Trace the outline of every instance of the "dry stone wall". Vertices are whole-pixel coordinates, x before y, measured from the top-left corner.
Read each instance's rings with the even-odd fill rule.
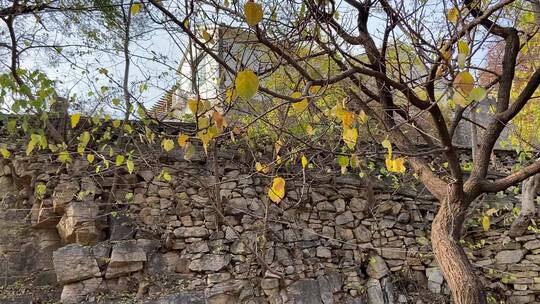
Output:
[[[226,156],[221,159],[217,170],[204,160],[189,162],[169,158],[151,168],[138,163],[135,173],[105,171],[98,174],[83,161],[77,160],[67,169],[43,154],[29,158],[17,155],[13,160],[0,160],[0,303],[55,303],[142,303],[153,304],[176,303],[344,303],[351,304],[444,303],[449,302],[449,291],[433,257],[429,241],[430,225],[438,205],[426,190],[412,182],[396,187],[382,181],[369,192],[358,176],[329,174],[288,180],[286,199],[278,205],[269,203],[266,194],[270,180]],[[485,197],[476,206],[462,243],[488,289],[491,303],[540,303],[540,237],[534,230],[514,240],[505,235],[517,202],[511,188],[509,193]],[[490,207],[498,210],[489,231],[485,233],[477,218]],[[164,168],[173,177],[169,182],[158,177]],[[44,193],[35,190],[40,183],[46,186]],[[501,164],[513,155],[501,155]]]

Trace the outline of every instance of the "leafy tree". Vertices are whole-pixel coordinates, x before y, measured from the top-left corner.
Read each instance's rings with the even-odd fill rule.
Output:
[[[540,36],[537,32],[540,24],[540,1],[526,1],[515,7],[509,13],[512,18],[510,22],[515,23],[516,28],[523,33],[524,38],[521,42],[519,53],[516,60],[516,69],[511,91],[511,101],[515,100],[528,84],[528,80],[540,63]],[[517,153],[524,153],[529,156],[532,149],[538,151],[540,139],[536,131],[540,125],[540,104],[538,99],[531,99],[507,126],[508,134],[507,138],[502,139],[500,143],[513,147]],[[509,232],[510,236],[516,237],[522,235],[528,228],[536,213],[536,197],[540,190],[540,175],[536,174],[523,181],[521,198],[522,208],[518,217],[513,223]],[[480,80],[487,86],[492,85],[497,86],[496,77],[502,73],[502,63],[506,44],[501,40],[490,42],[485,69],[480,74]],[[540,90],[536,89],[535,96],[539,96]],[[496,96],[496,92],[492,93]]]
[[[205,42],[184,26],[190,15],[178,13],[184,2],[161,3],[154,0],[149,0],[155,8],[163,13],[164,20],[174,23],[214,58],[228,72],[237,75],[236,89],[243,100],[254,98],[253,89],[258,90],[259,94],[280,100],[284,108],[308,98],[310,107],[315,105],[316,96],[309,94],[311,86],[341,85],[346,94],[345,100],[330,112],[341,125],[343,144],[342,150],[335,150],[340,166],[346,170],[358,149],[358,117],[365,115],[377,123],[379,133],[377,138],[387,150],[386,170],[400,173],[410,169],[441,203],[433,224],[431,238],[435,255],[451,289],[455,303],[487,303],[484,290],[459,243],[467,211],[472,202],[482,194],[501,191],[540,171],[540,161],[531,160],[521,168],[505,177],[495,180],[487,179],[492,150],[506,124],[513,120],[534,97],[540,81],[540,68],[526,76],[523,88],[512,95],[512,85],[516,75],[516,63],[521,43],[529,39],[516,29],[513,22],[495,21],[498,14],[513,16],[509,11],[513,1],[505,1],[494,4],[469,0],[460,5],[451,2],[409,1],[362,1],[348,0],[340,4],[332,1],[272,2],[191,2],[189,7],[200,10],[211,8],[218,12],[212,20],[243,26],[255,34],[258,42],[271,50],[277,60],[276,67],[283,66],[297,74],[301,95],[283,94],[259,83],[256,78],[244,79],[245,68],[234,66],[222,60],[219,55],[204,47]],[[464,176],[452,138],[466,108],[485,98],[488,88],[496,97],[496,105],[492,120],[480,134],[481,140],[473,155],[475,160],[469,178]],[[495,79],[497,86],[483,87],[478,85],[478,54],[486,39],[499,38],[504,41],[504,55],[501,61],[501,72]],[[318,51],[332,59],[339,69],[336,73],[320,70],[314,75],[295,50],[298,45],[312,46],[310,56],[316,56]],[[405,40],[413,49],[409,56],[389,59],[390,50],[398,46],[396,37]],[[283,193],[282,178],[277,176],[269,194],[273,202],[279,202]],[[440,106],[450,98],[456,106],[452,121],[444,116]],[[416,132],[430,147],[424,151],[411,139],[410,132]],[[312,143],[289,137],[288,145],[300,147],[310,147]],[[274,129],[279,135],[289,132],[279,125]],[[434,170],[431,161],[438,163],[441,169]],[[420,67],[411,73],[411,62]],[[253,120],[264,120],[259,114]]]

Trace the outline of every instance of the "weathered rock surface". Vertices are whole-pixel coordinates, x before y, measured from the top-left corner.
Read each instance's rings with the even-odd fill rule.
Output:
[[[83,246],[76,244],[72,244],[63,247],[57,250],[53,253],[53,258],[54,268],[57,275],[58,283],[65,284],[76,282],[87,279],[101,276],[101,273],[98,267],[96,260],[93,255],[90,247]]]

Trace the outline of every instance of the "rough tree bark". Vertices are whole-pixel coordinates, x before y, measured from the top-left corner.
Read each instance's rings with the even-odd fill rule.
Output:
[[[537,174],[530,177],[523,182],[521,202],[522,206],[519,216],[516,219],[512,224],[509,233],[510,237],[517,237],[522,235],[526,232],[531,220],[535,216],[536,210],[535,201],[538,191],[540,188],[540,174]]]
[[[450,198],[443,200],[432,224],[432,228],[431,237],[433,250],[438,263],[451,290],[454,303],[459,304],[483,304],[487,303],[483,285],[476,274],[463,249],[459,244],[459,240],[467,208],[469,204],[463,201]]]

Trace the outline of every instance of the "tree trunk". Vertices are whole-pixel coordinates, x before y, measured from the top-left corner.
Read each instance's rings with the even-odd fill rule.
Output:
[[[532,218],[534,218],[536,211],[535,201],[540,184],[540,174],[537,174],[530,177],[523,182],[522,190],[521,205],[521,210],[519,215],[516,219],[512,224],[509,233],[510,237],[517,237],[522,235],[526,232]]]
[[[459,239],[467,205],[460,201],[448,199],[440,203],[442,204],[432,224],[431,239],[434,253],[440,268],[452,292],[453,300],[454,304],[487,304],[483,285],[477,276],[464,251],[459,244]]]

